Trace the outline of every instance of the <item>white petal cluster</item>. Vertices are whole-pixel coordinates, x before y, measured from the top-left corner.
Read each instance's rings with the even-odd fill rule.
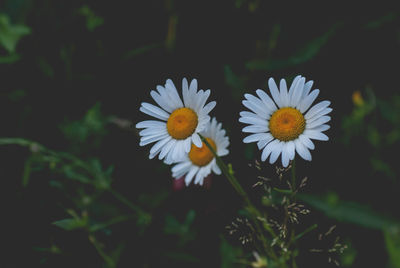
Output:
[[[317,88],[311,91],[313,81],[306,82],[305,78],[299,75],[293,81],[289,89],[284,79],[280,80],[279,89],[273,78],[268,79],[268,85],[272,98],[264,91],[260,89],[256,90],[256,96],[249,94],[245,94],[246,100],[243,100],[242,104],[252,112],[244,111],[240,112],[240,117],[239,121],[250,125],[243,128],[243,132],[252,134],[243,139],[245,143],[257,142],[257,147],[262,150],[261,159],[264,162],[269,156],[269,161],[272,165],[281,154],[282,166],[287,167],[290,160],[293,160],[296,152],[305,160],[311,161],[311,156],[310,151],[315,148],[314,144],[311,140],[316,140],[327,141],[328,137],[322,132],[327,130],[331,127],[326,124],[331,118],[327,115],[333,110],[329,107],[330,101],[322,101],[311,107],[320,92]],[[269,127],[269,121],[272,115],[278,110],[287,107],[291,107],[296,109],[303,114],[305,121],[305,130],[296,139],[288,141],[283,141],[276,138],[271,134]]]
[[[207,177],[212,171],[218,175],[222,173],[216,162],[216,160],[214,157],[206,166],[198,166],[193,163],[192,162],[187,154],[172,168],[172,176],[177,179],[185,175],[185,182],[188,186],[194,178],[194,184],[198,184],[202,185],[205,177]],[[226,156],[229,152],[227,148],[229,145],[229,139],[226,135],[226,131],[222,128],[222,124],[217,122],[214,117],[211,122],[209,122],[204,130],[200,133],[203,137],[212,139],[216,145],[216,154],[219,156]]]
[[[190,150],[192,143],[201,148],[202,143],[198,133],[204,130],[207,124],[211,120],[208,114],[216,105],[215,101],[210,102],[206,105],[207,100],[210,95],[210,90],[198,90],[197,80],[193,79],[189,85],[185,77],[182,82],[182,92],[183,102],[172,80],[168,79],[164,86],[158,85],[155,90],[150,91],[152,97],[159,106],[144,102],[141,104],[140,111],[158,120],[148,120],[137,123],[135,128],[142,129],[139,133],[141,137],[140,142],[140,146],[144,146],[152,143],[156,143],[151,147],[149,158],[151,159],[157,155],[160,160],[164,159],[166,163],[170,164],[184,157]],[[167,122],[172,112],[183,107],[192,109],[196,114],[198,119],[198,123],[195,130],[192,135],[184,139],[175,139],[167,132]]]

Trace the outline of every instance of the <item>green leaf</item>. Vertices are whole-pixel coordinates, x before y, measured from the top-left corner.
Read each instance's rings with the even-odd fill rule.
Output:
[[[298,198],[304,202],[317,209],[325,213],[326,216],[337,220],[343,222],[350,223],[365,227],[367,228],[383,230],[396,226],[399,226],[399,222],[378,213],[374,211],[370,208],[364,205],[353,202],[346,201],[342,201],[337,198],[331,198],[329,199],[317,196],[305,194],[298,194]]]
[[[53,224],[65,230],[69,230],[67,231],[78,229],[83,227],[86,226],[86,221],[78,218],[67,218],[69,219],[65,219],[53,222],[52,224]]]
[[[0,64],[11,64],[17,62],[21,57],[21,56],[15,53],[10,54],[5,56],[0,56]]]
[[[370,160],[372,167],[375,171],[378,171],[383,173],[388,177],[392,179],[394,179],[396,178],[396,174],[392,167],[387,163],[381,159],[380,159],[376,157],[371,157]]]
[[[152,44],[147,45],[137,48],[133,49],[124,54],[123,59],[125,59],[125,60],[133,58],[137,56],[148,52],[157,48],[159,48],[163,46],[163,43],[154,43]]]
[[[17,44],[22,37],[31,33],[31,32],[30,28],[24,25],[13,25],[11,24],[8,16],[4,14],[0,14],[0,45],[4,47],[10,54],[15,52]]]
[[[37,59],[37,63],[41,71],[47,76],[53,78],[54,76],[54,70],[52,66],[50,64],[46,59],[42,57],[38,57]]]
[[[93,31],[98,27],[104,24],[104,19],[101,17],[95,14],[94,12],[89,6],[85,5],[78,10],[78,13],[86,18],[86,28],[90,31],[92,32]]]
[[[318,54],[321,49],[335,33],[337,29],[341,24],[335,24],[334,26],[322,35],[314,39],[305,45],[288,58],[284,59],[258,59],[250,61],[246,63],[246,68],[250,70],[264,70],[268,71],[287,68],[293,66],[303,63],[310,60]]]
[[[239,247],[235,247],[228,243],[225,238],[221,237],[220,249],[221,261],[221,268],[242,267],[247,267],[243,264],[238,264],[238,260],[243,257],[243,253],[241,248]]]
[[[390,263],[390,267],[395,268],[400,268],[400,231],[399,227],[393,227],[395,228],[390,228],[384,231],[384,236],[386,247],[389,257]]]
[[[375,20],[370,22],[365,25],[365,28],[369,30],[373,30],[377,29],[381,27],[385,24],[390,22],[396,19],[397,15],[396,13],[392,12],[390,13],[385,15]]]

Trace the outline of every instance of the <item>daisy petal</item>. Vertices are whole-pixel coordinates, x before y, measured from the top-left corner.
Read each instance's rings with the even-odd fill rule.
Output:
[[[142,121],[138,123],[137,123],[135,127],[139,129],[141,128],[145,128],[158,127],[166,126],[166,123],[161,121],[151,120],[145,120],[147,121]]]
[[[260,126],[256,125],[252,125],[250,126],[244,127],[242,130],[243,132],[248,133],[258,133],[267,132],[269,130],[267,126]]]
[[[190,107],[192,106],[190,100],[189,95],[189,91],[188,82],[186,78],[183,78],[182,83],[182,92],[183,100],[185,107]]]
[[[313,128],[310,129],[310,130],[322,132],[327,130],[331,128],[329,127],[331,126],[324,124],[317,127]]]
[[[261,160],[264,161],[266,160],[272,151],[273,149],[274,151],[275,147],[279,142],[278,140],[274,140],[267,145],[266,146],[263,151],[261,156]]]
[[[254,134],[250,135],[243,139],[243,142],[246,143],[257,142],[261,140],[268,139],[271,135],[272,134],[262,133],[256,133],[258,134]]]
[[[280,98],[282,102],[282,105],[285,107],[289,106],[289,97],[287,89],[287,87],[285,79],[281,79],[280,82]]]
[[[200,136],[196,133],[195,132],[192,136],[192,141],[194,145],[200,148],[202,147],[202,142]]]
[[[251,124],[263,126],[267,126],[268,124],[267,120],[259,118],[260,117],[256,116],[252,117],[243,117],[239,118],[239,122],[249,124]]]
[[[310,123],[309,124],[306,120],[306,128],[309,129],[317,127],[331,120],[330,116],[323,116],[319,118],[318,119],[313,121]]]
[[[256,93],[265,105],[268,110],[272,112],[271,113],[277,109],[276,105],[275,104],[271,98],[270,98],[266,92],[260,89],[258,89],[257,88]]]
[[[201,114],[208,114],[216,105],[216,101],[211,101],[213,102],[210,102],[206,105],[204,107],[202,111],[201,110]]]
[[[262,149],[270,142],[274,139],[272,135],[269,133],[267,133],[268,137],[268,138],[261,140],[258,142],[257,141],[257,146],[260,150]]]
[[[269,78],[268,83],[269,88],[272,96],[274,100],[278,107],[282,107],[283,106],[280,97],[279,91],[277,86],[273,78]]]
[[[290,102],[291,100],[290,106],[295,107],[297,107],[296,108],[300,106],[300,102],[299,102],[303,93],[304,86],[305,82],[305,78],[303,77],[304,78],[300,78],[297,85],[293,91],[293,96],[292,94]]]
[[[187,174],[185,178],[185,182],[186,186],[188,186],[199,169],[200,168],[196,166],[192,166],[192,167]]]
[[[330,105],[330,101],[322,101],[312,107],[305,115],[305,119],[307,120],[313,117],[318,114],[318,113],[322,111]]]
[[[294,90],[296,87],[301,77],[301,75],[297,75],[293,80],[288,92],[289,96],[289,98],[291,98],[293,94]]]
[[[220,175],[221,174],[221,170],[220,169],[216,163],[215,162],[212,166],[212,170],[215,174]]]
[[[155,91],[153,89],[150,93],[150,94],[155,101],[161,108],[170,113],[174,110],[173,109],[169,104],[168,101],[167,101],[159,94]]]
[[[155,117],[162,120],[168,120],[169,116],[169,114],[163,110],[156,106],[149,103],[142,102],[144,103],[141,104],[140,111],[142,111],[142,112]]]
[[[271,153],[269,161],[270,165],[271,164],[275,163],[277,159],[281,153],[283,148],[283,142],[278,142],[278,143],[275,147]]]
[[[312,80],[308,81],[306,84],[305,82],[303,93],[302,98],[305,98],[309,93],[312,87],[313,83],[313,81]]]
[[[311,130],[305,130],[304,135],[306,135],[311,139],[323,141],[327,141],[329,140],[328,136],[323,133],[317,131]]]
[[[289,152],[288,143],[284,143],[283,146],[282,150],[282,154],[281,158],[282,164],[283,167],[287,167],[289,163]],[[272,159],[272,156],[271,157]]]
[[[301,113],[304,113],[311,105],[317,97],[320,91],[318,90],[320,89],[315,89],[306,97],[302,100],[298,107]]]
[[[312,159],[311,155],[308,149],[304,146],[300,140],[295,140],[294,143],[295,143],[295,147],[297,152],[304,160],[311,161]]]
[[[304,145],[309,149],[313,150],[314,148],[315,150],[315,145],[313,143],[308,137],[303,134],[301,134],[298,138],[302,143]]]

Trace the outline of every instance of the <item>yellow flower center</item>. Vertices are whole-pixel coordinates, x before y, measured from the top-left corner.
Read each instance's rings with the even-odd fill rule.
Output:
[[[305,121],[304,117],[300,111],[294,108],[289,107],[285,107],[277,110],[272,115],[269,122],[269,128],[272,135],[275,138],[282,141],[288,141],[296,139],[303,132],[305,128]]]
[[[208,164],[214,157],[213,153],[211,151],[203,141],[201,149],[193,144],[191,145],[191,149],[189,153],[189,157],[192,163],[198,166],[204,166]],[[216,146],[215,142],[211,139],[210,138],[206,138],[207,141],[216,152]]]
[[[185,139],[191,135],[192,135],[196,128],[198,123],[198,118],[196,113],[192,109],[184,107],[185,108],[180,108],[173,111],[168,119],[167,124],[167,130],[170,135],[174,138],[179,140],[181,139]]]

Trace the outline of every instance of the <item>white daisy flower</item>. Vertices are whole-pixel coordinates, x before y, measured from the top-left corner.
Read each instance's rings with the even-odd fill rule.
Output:
[[[144,102],[141,104],[140,111],[154,117],[159,120],[149,120],[140,122],[136,124],[136,128],[143,129],[138,133],[141,137],[140,142],[140,146],[144,146],[151,143],[156,142],[151,148],[149,158],[152,159],[158,154],[161,161],[163,158],[166,163],[170,164],[177,160],[181,159],[184,155],[190,151],[192,143],[199,147],[203,145],[198,133],[203,130],[210,120],[208,114],[216,105],[215,100],[205,105],[210,94],[210,90],[205,91],[201,90],[197,91],[197,80],[193,79],[189,86],[186,77],[182,81],[182,89],[183,103],[174,84],[170,79],[166,80],[165,86],[157,85],[157,91],[153,90],[150,93],[152,97],[160,107]]]
[[[311,91],[313,81],[306,82],[305,78],[298,75],[293,81],[288,91],[285,79],[281,79],[279,90],[273,78],[268,79],[268,83],[272,100],[267,93],[260,89],[256,90],[257,97],[250,94],[245,94],[246,99],[241,103],[253,112],[244,111],[240,113],[240,122],[251,125],[243,128],[243,132],[252,134],[243,139],[243,143],[257,142],[258,149],[263,150],[261,156],[261,160],[264,161],[269,157],[269,161],[272,165],[281,154],[282,166],[287,167],[290,160],[293,160],[295,156],[295,151],[305,160],[311,161],[311,155],[309,150],[313,150],[315,147],[311,139],[325,141],[329,138],[322,132],[327,130],[331,127],[326,124],[331,118],[327,115],[333,110],[329,106],[331,101],[322,101],[311,107],[319,93],[318,89]]]
[[[221,171],[217,164],[214,155],[204,142],[201,148],[192,145],[189,153],[184,156],[172,169],[172,176],[177,179],[180,178],[186,174],[185,179],[186,185],[189,185],[194,177],[194,184],[198,184],[202,185],[204,178],[208,176],[212,171],[217,175],[221,174]],[[213,118],[211,122],[208,123],[204,131],[200,133],[213,148],[218,156],[226,156],[229,152],[227,148],[229,144],[229,139],[226,135],[225,137],[226,131],[220,128],[223,126]]]

